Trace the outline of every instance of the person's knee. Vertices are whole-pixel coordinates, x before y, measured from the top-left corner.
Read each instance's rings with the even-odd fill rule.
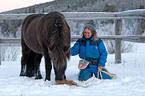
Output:
[[[89,79],[90,78],[92,77],[90,76],[82,76],[80,75],[78,79],[80,81],[85,81]]]
[[[81,81],[85,81],[92,77],[91,73],[90,72],[85,70],[81,70],[80,75],[79,73],[78,80]]]
[[[104,79],[111,79],[111,76],[107,75],[109,74],[102,73],[103,80]]]

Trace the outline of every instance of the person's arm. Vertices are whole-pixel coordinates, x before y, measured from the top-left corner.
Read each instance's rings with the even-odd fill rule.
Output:
[[[79,52],[80,46],[78,41],[77,40],[73,47],[70,48],[71,54],[73,56],[79,54]]]
[[[105,46],[103,42],[103,40],[99,45],[98,49],[99,48],[100,55],[99,60],[98,67],[101,66],[100,68],[102,69],[102,67],[105,67],[105,63],[107,62],[107,56],[108,54]]]

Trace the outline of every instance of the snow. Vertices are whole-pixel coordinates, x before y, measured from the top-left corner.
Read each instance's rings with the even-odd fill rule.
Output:
[[[106,64],[106,68],[112,73],[118,74],[116,79],[108,80],[100,80],[94,77],[94,76],[88,80],[84,82],[81,82],[77,80],[77,76],[79,72],[78,66],[79,58],[78,56],[72,56],[68,63],[67,67],[66,74],[68,80],[72,80],[78,83],[80,86],[59,85],[55,85],[54,72],[52,69],[51,77],[51,81],[44,81],[45,75],[44,59],[42,59],[41,66],[41,71],[43,78],[44,79],[38,80],[33,79],[35,78],[21,77],[19,76],[21,64],[20,65],[21,52],[17,61],[2,61],[2,65],[0,65],[0,96],[50,96],[48,95],[55,96],[106,96],[145,96],[145,65],[144,61],[145,53],[145,43],[135,43],[134,46],[134,51],[130,53],[123,53],[122,56],[122,63],[120,64],[115,64],[115,55],[113,54],[109,54],[108,57],[108,61]]]

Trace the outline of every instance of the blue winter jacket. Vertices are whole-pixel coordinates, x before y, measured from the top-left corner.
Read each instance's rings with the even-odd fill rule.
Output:
[[[106,61],[107,63],[107,56],[108,54],[106,50],[105,46],[103,42],[100,38],[97,40],[95,40],[92,38],[88,40],[87,40],[82,37],[83,38],[78,39],[72,48],[70,48],[71,52],[71,54],[72,56],[80,54],[79,55],[80,58],[88,59],[92,58],[90,59],[99,59],[98,67],[99,66],[105,67],[105,65]],[[97,44],[99,40],[101,40],[99,45]],[[90,65],[91,63],[92,65],[91,61],[88,61]]]

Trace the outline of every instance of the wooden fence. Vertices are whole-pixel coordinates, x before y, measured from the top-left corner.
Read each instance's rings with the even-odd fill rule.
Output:
[[[101,20],[114,20],[115,22],[115,35],[105,36],[98,36],[99,38],[111,40],[115,40],[115,63],[121,63],[121,40],[128,40],[134,42],[138,42],[145,43],[145,36],[143,35],[121,35],[122,19],[145,19],[145,8],[143,11],[143,9],[141,10],[135,10],[120,12],[62,12],[65,16],[67,20],[96,20],[94,19]],[[28,15],[31,15],[29,14],[0,14],[0,20],[4,20],[4,19],[8,20],[23,19]],[[8,43],[11,44],[20,44],[20,39],[8,39],[0,38],[0,47],[4,44]],[[75,41],[82,36],[79,35],[73,35],[72,37],[71,35],[72,41]],[[1,55],[0,56],[0,65],[1,63]],[[0,53],[1,54],[1,51]]]

